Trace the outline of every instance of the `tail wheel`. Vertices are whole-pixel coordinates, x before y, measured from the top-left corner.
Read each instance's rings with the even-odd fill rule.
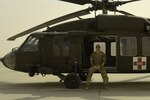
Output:
[[[64,83],[65,87],[71,89],[75,89],[80,87],[81,83],[80,77],[75,73],[69,73],[66,77],[64,81]]]

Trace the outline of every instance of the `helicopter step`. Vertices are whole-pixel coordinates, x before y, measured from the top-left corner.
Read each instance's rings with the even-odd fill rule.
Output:
[[[117,67],[106,67],[107,71],[108,72],[112,73],[116,73],[117,71]]]
[[[107,71],[107,72],[112,73],[116,73],[117,71],[117,67],[106,67]],[[84,69],[83,71],[84,73],[88,72],[89,69]],[[96,73],[98,72],[100,71],[96,71]]]

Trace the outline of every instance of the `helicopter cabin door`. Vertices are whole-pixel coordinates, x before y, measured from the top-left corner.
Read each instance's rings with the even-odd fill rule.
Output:
[[[53,70],[53,74],[57,74],[58,72],[62,72],[67,71],[67,67],[68,69],[70,65],[69,64],[70,51],[70,47],[71,41],[70,43],[70,38],[63,34],[57,34],[53,35],[46,35],[42,37],[40,42],[41,44],[40,46],[41,50],[40,55],[41,53],[42,66],[47,67],[48,67]]]
[[[117,47],[118,55],[118,59],[117,64],[119,73],[120,72],[126,72],[124,73],[130,72],[134,72],[139,71],[138,64],[144,62],[144,60],[141,56],[140,58],[140,50],[141,52],[140,47],[141,49],[140,45],[140,43],[141,45],[140,40],[138,36],[121,36],[120,38],[119,36],[118,43],[118,49]],[[140,67],[142,67],[141,65]]]
[[[68,37],[65,35],[55,35],[53,36],[52,37],[52,51],[51,55],[53,59],[51,59],[51,61],[53,64],[53,68],[57,70],[57,69],[61,71],[62,72],[67,71],[68,68],[69,70],[70,66],[70,61],[69,63],[70,58],[70,54],[71,54],[70,50],[71,42],[70,37]]]
[[[150,49],[149,47],[150,43],[150,37],[148,36],[143,36],[143,37],[139,35],[135,35],[133,36],[120,36],[118,40],[119,47],[118,48],[118,60],[117,62],[118,66],[118,70],[119,72],[130,73],[130,72],[137,73],[142,73],[149,72],[150,70],[149,65],[148,67],[149,63]]]
[[[105,53],[106,57],[106,62],[105,67],[106,67],[108,72],[115,72],[117,71],[117,67],[116,60],[117,59],[116,52],[116,45],[117,47],[116,37],[114,36],[105,36],[102,35],[98,36],[89,36],[84,39],[84,58],[87,58],[85,59],[84,60],[84,65],[86,69],[87,67],[87,70],[90,66],[89,59],[92,52],[96,51],[95,48],[96,45],[99,44],[100,44],[101,48],[101,51]]]

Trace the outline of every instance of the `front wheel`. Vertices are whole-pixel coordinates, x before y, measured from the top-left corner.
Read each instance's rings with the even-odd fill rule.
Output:
[[[36,76],[35,75],[35,73],[34,68],[29,68],[29,73],[28,73],[30,77]]]
[[[71,89],[75,89],[80,87],[81,83],[80,77],[75,73],[69,73],[66,77],[64,81],[64,83],[65,87]]]

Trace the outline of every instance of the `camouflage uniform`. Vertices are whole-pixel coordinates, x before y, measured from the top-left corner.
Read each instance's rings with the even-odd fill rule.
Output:
[[[95,71],[99,71],[101,74],[104,84],[105,85],[107,85],[108,81],[108,76],[107,75],[106,68],[104,66],[106,61],[106,57],[104,53],[101,51],[99,53],[95,52],[92,53],[90,57],[90,61],[91,67],[89,68],[89,72],[87,77],[87,81],[86,79],[87,83],[86,83],[87,87],[90,86],[90,84],[91,78],[93,74]]]

